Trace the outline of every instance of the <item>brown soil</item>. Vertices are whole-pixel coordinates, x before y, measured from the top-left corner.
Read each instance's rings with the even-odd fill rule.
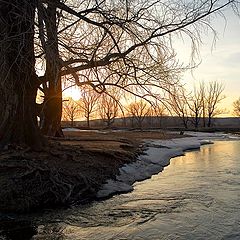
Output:
[[[74,203],[82,203],[94,198],[97,191],[104,182],[110,178],[114,178],[123,164],[134,161],[141,150],[140,148],[142,139],[167,139],[180,136],[178,135],[166,134],[158,132],[109,132],[105,133],[89,132],[65,132],[65,139],[49,139],[49,145],[44,151],[38,152],[34,152],[27,149],[11,149],[1,152],[0,157],[0,182],[1,186],[0,195],[0,212],[25,212],[42,208],[44,207],[67,206]]]

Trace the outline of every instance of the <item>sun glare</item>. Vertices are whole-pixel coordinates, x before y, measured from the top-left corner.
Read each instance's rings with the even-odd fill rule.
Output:
[[[79,100],[81,96],[81,94],[78,88],[70,88],[65,91],[64,92],[64,96],[66,97],[70,97],[75,101]]]

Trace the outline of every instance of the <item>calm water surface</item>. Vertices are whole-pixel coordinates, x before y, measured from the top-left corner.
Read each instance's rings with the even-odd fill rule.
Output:
[[[148,180],[135,184],[133,192],[116,196],[108,200],[100,202],[96,202],[83,207],[75,207],[71,209],[55,211],[28,217],[35,223],[36,229],[36,234],[31,238],[36,240],[45,239],[57,239],[106,240],[112,239],[116,240],[131,239],[135,240],[174,239],[240,239],[240,141],[218,141],[213,145],[207,145],[202,147],[200,151],[187,152],[185,156],[175,158],[171,160],[171,164],[162,172]]]

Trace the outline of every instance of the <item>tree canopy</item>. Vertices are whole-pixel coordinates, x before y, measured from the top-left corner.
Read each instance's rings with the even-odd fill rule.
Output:
[[[183,66],[176,61],[172,41],[175,36],[186,36],[190,38],[192,43],[192,49],[195,50],[201,40],[201,31],[205,28],[211,29],[211,18],[217,14],[224,15],[224,9],[231,6],[236,12],[238,8],[238,1],[230,0],[199,1],[153,0],[128,0],[124,1],[116,0],[89,0],[85,1],[65,0],[11,0],[7,1],[0,0],[0,70],[1,114],[0,141],[2,146],[9,143],[20,143],[37,146],[41,146],[44,141],[40,141],[40,135],[37,123],[37,114],[41,119],[40,128],[43,134],[53,136],[62,135],[60,126],[62,110],[62,82],[66,81],[68,85],[89,86],[99,93],[105,92],[107,86],[114,86],[141,97],[153,96],[160,98],[167,92],[171,92],[171,87],[176,85],[179,81],[177,75],[182,72]],[[41,89],[43,96],[43,103],[37,108],[36,103],[37,89]]]

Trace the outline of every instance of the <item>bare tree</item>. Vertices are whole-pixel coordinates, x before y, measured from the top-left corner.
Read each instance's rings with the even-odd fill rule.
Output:
[[[81,110],[79,104],[71,98],[68,98],[70,99],[64,101],[63,104],[63,119],[71,122],[71,127],[74,127],[74,122],[81,114]]]
[[[205,82],[201,82],[199,88],[200,93],[201,91],[203,101],[202,102],[202,119],[204,129],[206,126],[206,113],[207,115],[206,106],[207,108],[206,103],[207,105],[206,100],[206,87],[204,83]]]
[[[145,119],[149,114],[151,109],[150,108],[149,103],[142,99],[141,100],[133,102],[128,106],[127,110],[129,114],[129,115],[132,119],[137,125],[138,128],[142,129],[143,125],[143,122]]]
[[[1,96],[0,101],[0,148],[4,147],[8,144],[21,144],[30,146],[35,149],[41,148],[45,142],[38,128],[36,107],[35,103],[36,99],[38,83],[38,79],[34,68],[35,64],[34,51],[34,25],[36,2],[28,0],[21,1],[13,0],[8,1],[0,1],[0,92]]]
[[[106,122],[108,128],[112,127],[111,126],[114,122],[116,117],[118,116],[120,108],[120,94],[119,90],[117,93],[116,89],[111,89],[111,91],[109,91],[106,93],[101,94],[99,101],[98,111],[103,121]]]
[[[166,106],[164,106],[164,104],[156,98],[149,100],[150,105],[150,109],[148,114],[147,117],[148,117],[147,120],[149,124],[149,126],[154,127],[162,127],[162,120],[164,115],[166,115]]]
[[[233,102],[233,112],[234,116],[240,117],[240,98],[237,99],[237,100]]]
[[[83,113],[85,118],[86,118],[87,123],[87,127],[90,128],[90,119],[91,117],[97,109],[97,105],[99,97],[99,94],[90,88],[84,87],[81,92],[81,97],[78,103],[80,108]]]
[[[191,118],[193,124],[196,130],[199,126],[199,125],[202,115],[203,117],[204,103],[204,89],[201,83],[198,90],[195,86],[193,92],[190,96],[188,101],[188,105]]]
[[[200,30],[204,27],[209,27],[209,16],[219,12],[228,6],[237,7],[238,1],[231,0],[201,1],[140,1],[136,0],[130,1],[110,1],[106,0],[98,1],[90,0],[84,1],[40,0],[36,1],[24,0],[14,0],[4,1],[0,0],[0,24],[1,32],[0,39],[1,49],[0,59],[1,97],[1,124],[0,128],[1,144],[3,146],[9,143],[18,142],[32,146],[41,146],[44,142],[40,136],[37,123],[36,98],[37,86],[41,89],[45,97],[41,112],[41,129],[44,134],[53,136],[61,134],[60,124],[62,111],[62,77],[67,76],[73,79],[78,86],[88,85],[99,92],[104,92],[107,85],[113,85],[139,96],[140,90],[145,96],[153,93],[153,86],[167,91],[170,84],[175,84],[173,75],[181,72],[180,67],[175,60],[175,55],[171,45],[172,36],[186,34],[191,38],[194,46],[198,45]],[[35,61],[37,62],[36,67],[43,66],[42,70],[36,72]],[[114,78],[108,78],[111,72]]]
[[[223,109],[219,106],[223,99],[224,100],[226,98],[224,94],[223,96],[224,87],[223,84],[217,81],[213,81],[209,83],[206,94],[206,100],[205,98],[206,104],[206,108],[208,120],[207,125],[209,127],[213,126],[212,125],[212,119],[213,117],[222,113],[223,113]]]
[[[186,35],[190,37],[193,44],[193,49],[195,49],[199,42],[199,38],[202,27],[209,27],[209,15],[219,12],[229,5],[235,6],[235,1],[225,1],[220,3],[220,1],[207,1],[203,2],[191,1],[187,3],[184,1],[167,1],[163,3],[162,1],[110,1],[104,0],[100,1],[69,1],[63,2],[59,0],[55,1],[45,1],[41,8],[38,9],[39,13],[49,10],[51,14],[56,8],[60,13],[56,15],[61,17],[56,19],[58,28],[58,39],[59,53],[55,51],[56,55],[61,56],[53,59],[60,59],[56,64],[61,66],[60,76],[71,76],[75,83],[80,86],[87,85],[100,92],[105,92],[105,86],[113,85],[139,96],[137,89],[141,88],[146,92],[143,94],[153,94],[151,86],[159,88],[166,89],[170,82],[174,83],[172,75],[180,72],[180,67],[174,59],[175,55],[171,43],[171,39],[174,34],[181,35]],[[59,93],[53,92],[51,99],[58,99],[54,96],[60,96],[60,89],[57,89]],[[45,23],[46,35],[49,28],[46,19]],[[116,76],[113,78],[108,78],[109,72]],[[42,47],[47,57],[47,48]],[[47,82],[46,73],[43,78]],[[55,39],[56,32],[52,35]],[[50,17],[53,23],[54,17]],[[54,45],[58,42],[54,40]]]
[[[166,106],[164,106],[164,104],[160,101],[159,101],[156,99],[152,105],[152,115],[156,117],[157,119],[157,123],[158,121],[157,127],[162,127],[162,120],[163,118],[166,114]]]
[[[37,3],[37,20],[36,24],[39,28],[36,28],[36,34],[40,37],[37,39],[35,39],[35,52],[37,56],[38,63],[40,63],[45,67],[43,69],[45,72],[43,76],[39,77],[39,88],[44,95],[44,101],[41,105],[42,108],[40,116],[41,120],[40,129],[44,135],[53,136],[63,136],[63,133],[61,129],[62,105],[62,86],[60,70],[61,70],[61,61],[59,53],[59,38],[58,34],[59,20],[59,12],[57,8],[57,4],[61,2],[58,0],[49,2],[40,0]],[[40,48],[36,47],[40,44]]]
[[[189,112],[188,97],[186,93],[186,90],[182,87],[178,88],[173,88],[169,96],[169,103],[171,112],[176,115],[180,118],[183,124],[186,129],[188,128],[189,116]]]

